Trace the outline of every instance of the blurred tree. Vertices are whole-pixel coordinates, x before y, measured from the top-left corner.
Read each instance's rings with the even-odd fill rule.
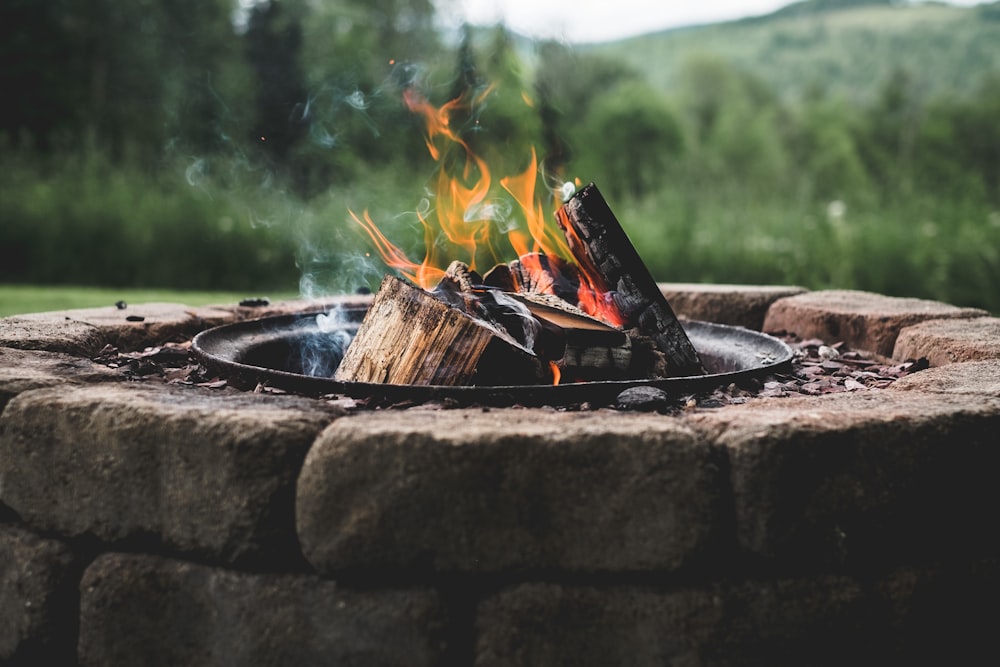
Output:
[[[817,95],[806,99],[796,113],[787,133],[790,157],[796,171],[805,181],[811,195],[821,200],[843,199],[852,200],[868,195],[869,185],[866,173],[855,143],[857,119],[857,113],[842,103]]]
[[[544,41],[537,46],[538,63],[535,68],[534,91],[540,123],[542,157],[550,171],[562,178],[576,174],[564,174],[566,165],[578,158],[593,165],[598,160],[588,157],[587,120],[591,105],[605,98],[617,86],[644,81],[642,74],[619,59],[576,50],[560,41]],[[594,178],[583,172],[581,177],[587,180]]]
[[[222,59],[236,44],[229,18],[229,0],[137,0],[128,4],[103,0],[81,3],[64,0],[42,3],[9,0],[0,5],[0,23],[5,34],[0,41],[0,82],[15,93],[0,113],[3,131],[12,137],[25,131],[41,149],[47,150],[56,136],[62,144],[97,146],[118,162],[130,156],[147,162],[159,156],[168,140],[192,138],[199,146],[208,143],[204,128],[210,128],[222,105],[206,86]]]
[[[1000,116],[1000,75],[994,74],[983,79],[978,96],[965,100],[939,99],[929,105],[915,141],[914,168],[916,172],[915,178],[919,187],[958,198],[985,198],[994,206],[1000,206],[1000,125],[997,121]]]
[[[668,177],[668,169],[672,163],[680,159],[684,149],[684,138],[680,121],[664,99],[647,85],[639,82],[627,82],[619,85],[598,98],[587,113],[584,135],[587,143],[581,144],[579,166],[587,171],[586,180],[594,180],[600,183],[603,190],[614,196],[640,198],[655,191]]]
[[[299,62],[302,39],[301,21],[305,6],[294,3],[270,0],[255,4],[250,12],[245,38],[247,59],[255,75],[255,117],[249,132],[265,154],[279,165],[284,165],[290,152],[305,133],[305,123],[300,111],[306,100],[306,91]]]
[[[721,179],[734,179],[753,188],[768,189],[788,173],[788,158],[784,128],[788,114],[771,88],[760,79],[733,66],[717,56],[701,54],[689,57],[682,65],[679,97],[693,141],[693,147],[689,168],[699,177],[716,183]]]
[[[402,89],[419,83],[442,53],[434,22],[434,5],[428,0],[344,0],[322,3],[294,0],[308,19],[301,22],[303,40],[299,59],[306,91],[296,112],[304,124],[307,140],[299,143],[294,152],[301,194],[314,194],[336,183],[351,180],[390,163],[410,164],[425,158],[426,153],[416,118],[403,107]]]
[[[884,193],[891,195],[907,193],[912,189],[912,167],[915,145],[923,119],[924,101],[912,76],[903,69],[896,69],[886,81],[875,104],[869,109],[859,130],[858,144],[860,155],[873,179]]]
[[[34,0],[5,0],[0,6],[0,86],[7,91],[4,102],[0,107],[0,130],[11,144],[26,140],[43,151],[48,151],[56,135],[74,135],[78,133],[82,114],[81,103],[85,90],[80,58],[79,39],[74,35],[68,0],[41,2]]]

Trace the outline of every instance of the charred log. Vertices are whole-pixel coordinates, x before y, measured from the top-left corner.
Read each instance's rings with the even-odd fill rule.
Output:
[[[556,218],[565,235],[581,273],[590,281],[598,299],[609,299],[621,320],[620,324],[624,329],[634,328],[653,339],[666,358],[669,376],[704,375],[706,371],[697,353],[668,303],[615,216],[595,185],[591,183],[580,190],[557,211]]]

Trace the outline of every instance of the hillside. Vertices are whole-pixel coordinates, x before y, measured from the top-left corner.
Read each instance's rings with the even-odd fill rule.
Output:
[[[624,40],[579,48],[619,58],[646,73],[653,86],[668,91],[677,87],[685,61],[694,56],[708,53],[743,69],[766,82],[784,98],[795,98],[810,90],[820,90],[858,103],[871,99],[895,70],[906,71],[927,96],[964,95],[977,89],[984,74],[1000,72],[1000,3],[976,7],[959,7],[937,4],[894,6],[883,4],[862,6],[830,7],[831,2],[815,1],[793,4],[768,16],[654,33]]]

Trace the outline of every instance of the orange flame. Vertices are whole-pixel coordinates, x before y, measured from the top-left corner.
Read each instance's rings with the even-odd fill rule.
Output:
[[[500,177],[499,186],[516,202],[516,209],[507,214],[489,198],[498,194],[491,171],[485,160],[474,152],[455,126],[463,116],[480,105],[492,91],[492,86],[477,96],[463,95],[437,108],[412,87],[404,91],[403,101],[411,111],[423,117],[426,127],[425,144],[438,169],[434,183],[434,208],[417,214],[424,231],[425,257],[418,264],[386,237],[366,211],[361,216],[350,210],[351,217],[367,233],[384,262],[424,289],[432,289],[444,274],[444,269],[452,260],[460,260],[476,271],[480,257],[494,264],[511,261],[510,252],[524,259],[525,270],[541,273],[542,268],[534,253],[571,260],[574,239],[568,239],[544,212],[544,190],[538,187],[539,167],[535,150],[531,148],[528,166],[520,173]],[[579,305],[584,311],[619,327],[622,321],[595,266],[580,266]],[[498,222],[509,228],[514,218],[519,224],[506,232],[498,244]],[[557,383],[559,370],[553,369]]]
[[[552,384],[556,385],[560,384],[561,376],[561,369],[555,361],[550,361],[549,364],[550,368],[553,378]]]

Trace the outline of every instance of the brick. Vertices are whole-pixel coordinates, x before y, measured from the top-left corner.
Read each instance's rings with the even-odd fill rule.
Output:
[[[11,398],[25,391],[36,389],[82,383],[120,380],[122,377],[118,372],[85,359],[67,354],[0,347],[0,413]]]
[[[0,499],[33,527],[67,536],[93,535],[108,543],[151,541],[216,561],[298,563],[300,558],[294,533],[294,482],[306,452],[315,437],[339,412],[307,399],[160,385],[106,384],[24,392],[10,402],[0,419]]]
[[[999,553],[1000,533],[991,515],[1000,500],[1000,493],[994,479],[1000,456],[994,437],[1000,426],[1000,398],[908,392],[871,391],[798,399],[763,400],[691,416],[685,422],[728,451],[736,519],[736,541],[750,563],[762,559],[793,567],[875,566],[881,563],[968,553]]]
[[[296,505],[299,536],[306,558],[321,572],[329,573],[348,568],[419,568],[427,570],[489,571],[530,568],[560,568],[568,570],[671,570],[699,557],[713,546],[720,529],[722,476],[715,453],[673,420],[651,415],[600,413],[560,413],[536,410],[414,410],[360,414],[335,423],[321,434],[308,456],[299,480]]]
[[[93,356],[107,343],[124,350],[139,350],[145,347],[169,341],[185,340],[205,329],[235,320],[236,316],[230,311],[215,308],[193,307],[168,303],[150,303],[129,306],[123,310],[113,307],[81,309],[28,314],[0,320],[0,346],[64,352],[81,356]]]
[[[939,393],[955,395],[966,395],[970,397],[989,397],[1000,398],[1000,358],[992,360],[949,364],[941,367],[932,368],[908,375],[895,381],[888,389],[894,392],[910,392]]]
[[[43,319],[22,316],[14,317],[0,318],[0,348],[10,348],[58,352],[78,356],[88,357],[96,355],[107,342],[100,329],[90,324],[72,320],[67,317]]]
[[[793,286],[747,285],[677,283],[660,283],[659,287],[678,317],[742,327],[758,331],[762,329],[767,309],[778,299],[805,293],[805,288]]]
[[[850,348],[870,351],[885,356],[892,355],[897,335],[904,328],[926,320],[937,319],[968,319],[989,315],[986,311],[970,308],[961,308],[940,302],[910,298],[891,297],[863,291],[830,290],[810,292],[777,300],[768,310],[763,326],[765,332],[787,331],[805,338],[819,338],[829,343],[843,342]]]
[[[537,583],[519,585],[487,599],[480,605],[476,622],[475,666],[480,667],[507,665],[631,665],[804,665],[877,664],[868,659],[884,650],[880,631],[886,628],[885,616],[853,578],[838,576],[818,576],[814,578],[749,581],[676,590],[657,585],[592,587]]]
[[[897,337],[892,355],[897,360],[927,358],[931,366],[941,366],[958,362],[979,361],[991,359],[1000,359],[1000,318],[982,317],[969,320],[931,320],[902,329]]]
[[[86,570],[81,585],[79,661],[80,666],[177,666],[252,665],[256,667],[303,665],[423,666],[440,664],[444,648],[443,613],[437,593],[428,589],[375,590],[352,591],[313,576],[249,574],[146,555],[108,554],[100,557]]]
[[[70,664],[74,663],[77,619],[77,584],[79,569],[68,546],[58,540],[44,539],[18,526],[0,524],[0,663],[5,665]]]

